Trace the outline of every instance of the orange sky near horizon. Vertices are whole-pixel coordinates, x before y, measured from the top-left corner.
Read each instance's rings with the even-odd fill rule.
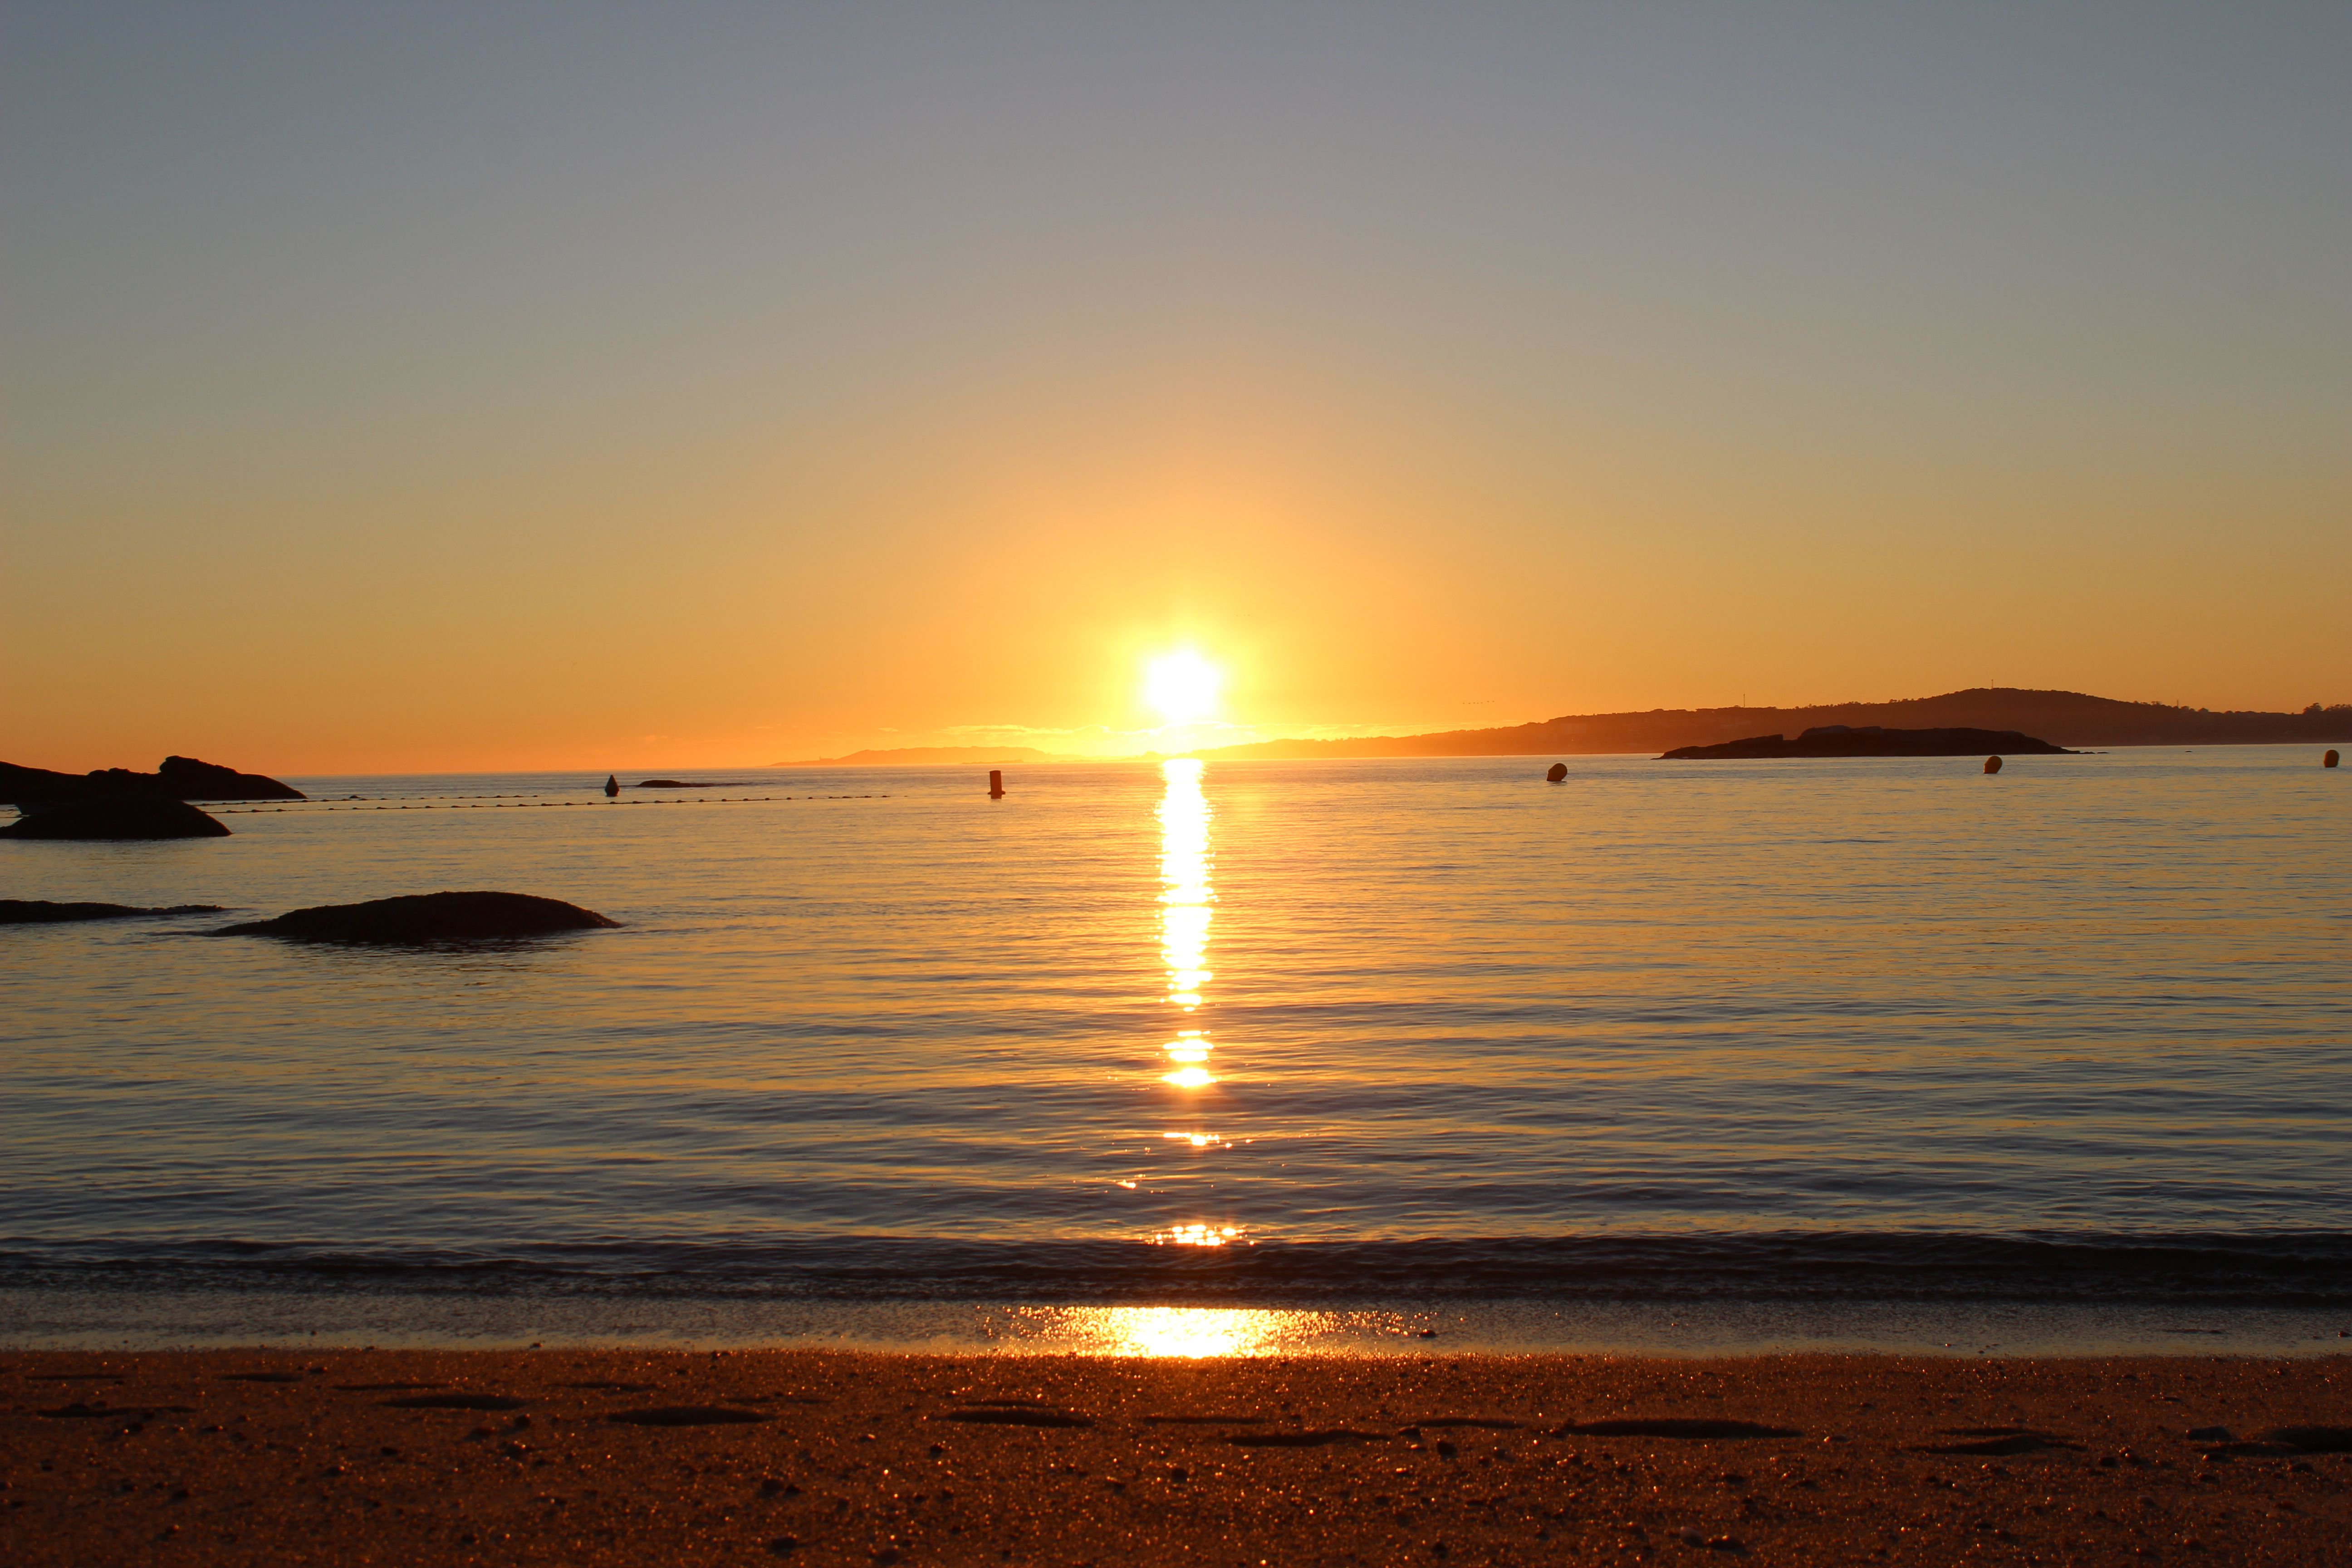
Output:
[[[2325,9],[2189,7],[2171,29],[2125,28],[2130,8],[1859,18],[1844,6],[1454,10],[1205,7],[1184,16],[908,7],[320,14],[255,4],[190,12],[26,9],[0,63],[1,325],[1,758],[71,771],[192,754],[273,773],[751,766],[887,746],[981,743],[1124,754],[1155,744],[1144,661],[1190,646],[1225,672],[1213,742],[1283,735],[1474,728],[1592,710],[1874,700],[2006,684],[2235,709],[2352,700],[2341,584],[2352,576],[2350,109],[2331,79],[2352,23]]]

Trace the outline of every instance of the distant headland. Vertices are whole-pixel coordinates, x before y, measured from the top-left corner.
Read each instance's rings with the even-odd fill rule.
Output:
[[[1720,744],[1687,746],[1666,751],[1660,760],[1814,759],[1853,757],[1945,756],[1991,753],[1995,763],[2001,754],[2073,755],[2077,753],[2019,731],[1961,728],[1904,730],[1870,726],[1827,725],[1809,729],[1791,740],[1780,733],[1749,737]]]
[[[1918,699],[1790,708],[1737,707],[1565,716],[1511,727],[1331,740],[1281,740],[1200,751],[1200,758],[1231,760],[1291,760],[1427,756],[1647,753],[1726,744],[1775,731],[1790,734],[1823,727],[2021,731],[2060,747],[2306,743],[2352,742],[2352,703],[2308,707],[2300,713],[2220,711],[2115,700],[2066,691],[1985,687]]]

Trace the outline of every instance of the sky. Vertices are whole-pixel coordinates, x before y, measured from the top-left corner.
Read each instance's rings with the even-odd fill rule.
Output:
[[[2338,4],[0,4],[0,758],[75,770],[191,754],[270,773],[752,765],[897,745],[1018,743],[1089,754],[1279,735],[1412,732],[1626,709],[1874,700],[2005,684],[2232,709],[2352,701],[2352,7]],[[1144,697],[1147,661],[1187,649],[1222,672],[1214,721],[1171,736]]]

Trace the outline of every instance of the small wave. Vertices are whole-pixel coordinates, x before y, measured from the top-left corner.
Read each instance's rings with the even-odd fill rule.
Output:
[[[1419,1301],[1948,1301],[2327,1308],[2352,1306],[2352,1234],[2127,1236],[1805,1233],[1262,1244],[1181,1249],[1125,1241],[1002,1242],[899,1237],[534,1246],[507,1253],[379,1250],[226,1240],[152,1248],[114,1242],[0,1244],[0,1289],[152,1290],[250,1289],[378,1293],[448,1291],[864,1301],[1201,1302],[1322,1307]]]

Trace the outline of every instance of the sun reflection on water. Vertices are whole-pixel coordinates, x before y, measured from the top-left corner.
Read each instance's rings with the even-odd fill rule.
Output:
[[[1202,1006],[1205,988],[1213,976],[1206,963],[1214,901],[1210,830],[1212,814],[1202,786],[1202,764],[1196,759],[1174,759],[1162,763],[1164,792],[1158,812],[1161,831],[1160,939],[1166,976],[1165,999],[1186,1021]],[[1206,1026],[1181,1026],[1160,1050],[1168,1068],[1159,1081],[1178,1091],[1207,1089],[1218,1081],[1208,1066],[1213,1048]],[[1218,1247],[1241,1238],[1239,1227],[1212,1223],[1186,1223],[1158,1233],[1150,1239],[1166,1246]],[[1215,1134],[1187,1130],[1162,1132],[1165,1141],[1186,1143],[1197,1151],[1221,1150],[1230,1146]]]
[[[1161,948],[1168,976],[1167,1000],[1188,1014],[1202,1005],[1203,986],[1214,976],[1205,964],[1213,900],[1211,888],[1210,810],[1201,787],[1202,764],[1197,759],[1171,759],[1161,765],[1166,787],[1158,814],[1161,827]]]

